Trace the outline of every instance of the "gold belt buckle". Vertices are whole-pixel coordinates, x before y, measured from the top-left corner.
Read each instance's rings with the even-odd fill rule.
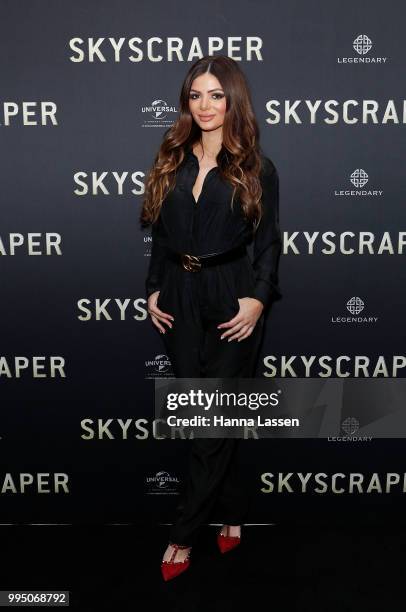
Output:
[[[200,261],[198,256],[195,256],[187,254],[182,254],[182,265],[184,269],[191,272],[195,272],[200,271],[202,265]]]

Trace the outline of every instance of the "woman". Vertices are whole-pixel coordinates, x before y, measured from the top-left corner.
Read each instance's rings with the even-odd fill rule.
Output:
[[[182,86],[179,118],[166,133],[147,180],[141,218],[143,224],[152,224],[152,250],[146,285],[148,312],[154,325],[160,332],[176,377],[253,377],[263,329],[264,310],[272,300],[280,299],[277,271],[281,245],[278,197],[278,174],[271,160],[263,155],[258,142],[259,133],[246,80],[237,63],[226,56],[205,56],[191,67]],[[247,509],[246,496],[242,490],[236,465],[238,438],[190,440],[190,461],[184,505],[170,532],[170,540],[161,564],[164,580],[173,578],[189,567],[191,548],[201,525],[207,522],[217,501],[223,504],[224,524],[216,538],[222,553],[240,543],[240,529]],[[254,243],[252,264],[246,248],[253,237]]]

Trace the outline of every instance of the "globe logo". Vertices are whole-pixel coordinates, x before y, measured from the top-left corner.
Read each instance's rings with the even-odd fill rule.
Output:
[[[157,100],[153,101],[151,106],[154,107],[153,116],[158,119],[159,118],[161,119],[165,117],[167,113],[166,109],[168,106],[167,102],[163,100]]]
[[[342,423],[342,429],[349,435],[353,435],[359,428],[359,422],[356,418],[352,417],[347,417]]]
[[[360,55],[364,55],[365,54],[370,50],[372,46],[372,42],[367,35],[363,34],[364,35],[360,35],[354,40],[353,45],[354,50]]]
[[[361,298],[357,297],[352,297],[347,303],[346,305],[348,310],[351,314],[359,314],[363,310],[365,305]]]
[[[160,373],[165,372],[169,369],[170,365],[170,361],[167,355],[163,354],[161,354],[156,356],[154,361],[159,363],[155,369],[156,371]]]
[[[366,172],[362,169],[356,169],[351,175],[350,179],[352,184],[357,188],[363,187],[367,182],[368,182],[369,178]]]
[[[158,488],[162,489],[167,487],[170,481],[170,474],[164,471],[161,471],[156,473],[156,484]]]

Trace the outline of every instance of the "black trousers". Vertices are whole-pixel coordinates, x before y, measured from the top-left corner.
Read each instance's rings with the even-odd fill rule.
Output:
[[[219,295],[222,287],[232,287],[231,279],[245,271],[246,262],[233,262],[232,267],[221,266],[221,279],[218,269],[212,270],[208,269],[197,272],[185,272],[175,267],[158,299],[158,307],[176,317],[171,330],[165,325],[166,333],[162,335],[167,354],[171,361],[174,375],[181,378],[222,377],[253,377],[263,332],[264,315],[262,314],[250,336],[242,341],[219,339],[226,329],[217,329],[217,325],[232,318],[239,310],[238,296],[226,291]],[[236,438],[195,438],[188,441],[190,448],[189,463],[184,492],[183,503],[170,531],[170,542],[184,545],[193,546],[201,526],[208,522],[215,509],[220,512],[221,522],[225,524],[239,525],[243,523],[250,504],[249,488],[238,468],[238,457],[243,440]]]

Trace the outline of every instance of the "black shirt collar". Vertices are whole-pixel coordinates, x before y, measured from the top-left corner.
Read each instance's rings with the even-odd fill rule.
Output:
[[[197,166],[199,165],[199,161],[196,155],[194,154],[193,150],[193,146],[194,145],[190,144],[186,146],[185,151],[185,161],[196,164]],[[220,160],[224,156],[228,157],[226,156],[225,150],[224,148],[220,154]]]

